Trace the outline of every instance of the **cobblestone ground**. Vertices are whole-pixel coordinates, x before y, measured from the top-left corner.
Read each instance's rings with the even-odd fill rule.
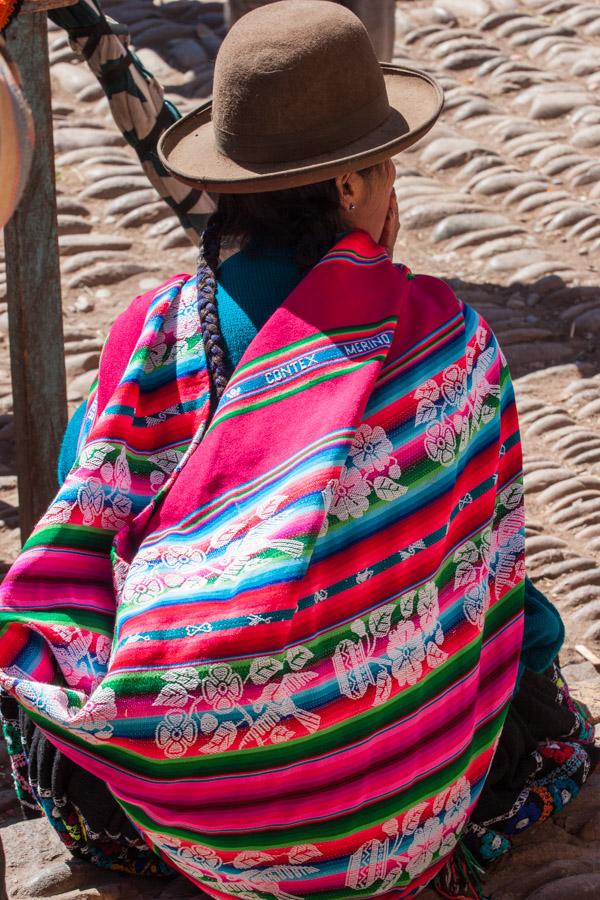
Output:
[[[526,455],[528,571],[560,608],[569,632],[563,658],[569,681],[597,719],[600,715],[600,674],[576,646],[600,655],[600,293],[597,264],[600,241],[600,3],[569,0],[405,0],[398,2],[395,62],[416,65],[435,74],[444,86],[447,101],[443,118],[430,136],[397,159],[397,188],[402,226],[395,257],[414,269],[446,278],[462,298],[480,310],[498,333],[516,380]],[[84,66],[77,62],[62,31],[50,30],[64,302],[65,345],[70,404],[75,405],[86,393],[96,370],[102,340],[113,318],[136,294],[195,264],[195,252],[167,207],[158,200],[114,126],[100,88]],[[494,900],[568,900],[600,897],[600,777],[563,816],[535,830],[491,876],[487,888]],[[104,9],[131,28],[133,43],[146,65],[165,83],[167,96],[185,110],[210,93],[214,55],[224,32],[222,3],[190,0],[104,0]],[[53,896],[58,900],[159,897],[170,900],[198,895],[185,883],[130,882],[67,860],[46,823],[17,823],[13,795],[5,778],[0,784],[0,834],[7,858],[7,889],[10,899]],[[5,263],[0,249],[0,567],[6,568],[18,550],[17,505],[5,303]]]

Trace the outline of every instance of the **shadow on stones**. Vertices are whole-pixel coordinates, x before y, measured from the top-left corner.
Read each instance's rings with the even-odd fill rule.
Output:
[[[508,360],[513,378],[555,366],[573,364],[586,376],[600,371],[600,286],[568,286],[559,275],[545,276],[536,283],[504,285],[486,282],[476,283],[450,277],[444,279],[460,298],[476,309],[493,329]]]
[[[15,527],[18,522],[18,508],[10,503],[0,500],[0,521],[11,527]]]
[[[15,448],[14,425],[14,418],[12,414],[2,414],[0,417],[0,476],[16,474],[15,465]],[[0,519],[4,519],[4,504],[0,500]]]

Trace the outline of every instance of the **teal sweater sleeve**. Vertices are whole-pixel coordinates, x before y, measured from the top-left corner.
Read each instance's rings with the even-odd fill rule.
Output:
[[[524,626],[523,642],[519,667],[519,679],[527,667],[537,672],[542,672],[549,667],[556,658],[564,642],[565,630],[560,614],[556,608],[534,584],[528,577],[525,581]]]
[[[77,409],[69,421],[61,444],[57,467],[58,481],[59,485],[63,484],[70,470],[73,466],[77,457],[77,450],[79,438],[86,411],[87,401],[83,401]]]

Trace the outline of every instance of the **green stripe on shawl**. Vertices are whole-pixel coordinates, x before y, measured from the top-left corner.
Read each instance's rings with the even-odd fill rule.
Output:
[[[256,369],[262,368],[263,364],[285,357],[292,351],[308,348],[314,344],[322,342],[324,337],[333,340],[347,336],[350,341],[354,335],[360,335],[361,339],[368,339],[368,332],[381,330],[384,326],[395,327],[397,319],[396,317],[388,317],[381,320],[352,328],[347,328],[332,329],[325,332],[318,332],[310,337],[297,340],[271,352],[254,357],[251,361],[238,366],[234,376],[230,381],[229,386],[236,384],[249,373]]]
[[[231,851],[270,848],[302,843],[343,839],[355,832],[379,825],[383,821],[399,815],[440,792],[464,773],[471,761],[491,746],[497,738],[508,709],[506,704],[502,709],[483,723],[475,733],[472,742],[464,752],[442,769],[438,770],[407,789],[403,789],[397,794],[371,804],[358,811],[335,817],[328,821],[262,831],[253,834],[248,832],[241,836],[233,834],[219,834],[218,841],[209,834],[202,833],[202,842],[216,850]],[[156,827],[152,820],[138,807],[121,800],[122,805],[127,813],[135,822],[151,831]],[[197,833],[161,824],[161,832],[188,840],[197,840]]]
[[[63,612],[61,608],[53,608],[44,612],[39,611],[34,614],[30,612],[19,612],[18,610],[0,611],[0,636],[7,623],[20,622],[27,625],[34,623],[57,625],[73,625],[76,619],[77,626],[97,634],[103,634],[112,639],[114,626],[114,618],[112,614],[103,614],[86,610],[69,608],[69,612]]]
[[[67,524],[59,524],[41,528],[34,533],[25,544],[23,550],[30,550],[37,547],[51,546],[59,546],[63,549],[79,549],[96,552],[100,555],[109,554],[115,532],[89,526],[83,526]]]
[[[463,678],[475,667],[479,658],[481,638],[477,637],[420,682],[380,706],[367,710],[362,714],[311,735],[298,738],[291,743],[257,747],[246,750],[231,750],[219,756],[191,756],[184,760],[150,759],[119,747],[115,743],[95,745],[95,753],[127,769],[134,759],[136,771],[148,777],[169,778],[189,777],[191,772],[200,777],[238,772],[242,769],[248,773],[262,771],[325,754],[367,738],[413,713],[446,691],[450,685]],[[31,712],[31,716],[44,727],[64,740],[85,750],[88,743]],[[105,680],[104,685],[116,690],[118,695],[122,695],[124,682],[132,676],[115,676],[111,674]],[[140,674],[136,672],[136,681],[142,681]]]
[[[381,361],[386,359],[388,347],[385,353],[375,354],[363,360],[337,367],[334,371],[329,371],[309,379],[302,379],[299,384],[292,385],[284,390],[278,391],[272,389],[267,395],[252,403],[248,403],[240,407],[229,410],[226,409],[223,413],[216,415],[208,429],[207,434],[219,424],[224,421],[273,404],[287,398],[301,393],[317,385],[357,371],[375,360]]]

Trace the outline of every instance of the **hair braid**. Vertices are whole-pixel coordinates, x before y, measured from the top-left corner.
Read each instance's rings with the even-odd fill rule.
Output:
[[[221,220],[218,213],[214,213],[209,219],[200,244],[199,264],[197,275],[197,287],[200,322],[211,387],[211,414],[213,413],[226,387],[230,374],[226,350],[221,332],[216,301],[217,284],[216,279],[216,272],[218,268],[221,238]]]

